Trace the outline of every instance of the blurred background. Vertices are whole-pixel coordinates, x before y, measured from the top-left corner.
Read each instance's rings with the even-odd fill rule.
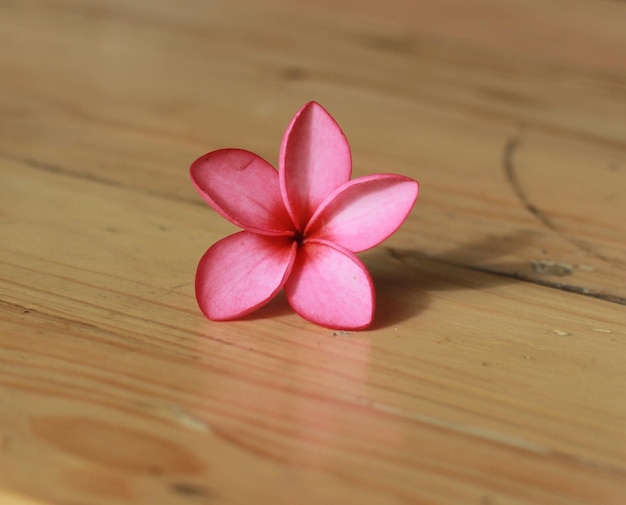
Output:
[[[294,112],[306,101],[317,100],[339,121],[352,146],[355,174],[390,172],[409,174],[422,182],[422,195],[404,246],[452,262],[549,283],[556,281],[549,268],[554,261],[572,268],[583,265],[574,287],[617,299],[626,295],[612,265],[623,260],[625,251],[614,236],[626,233],[624,221],[626,176],[626,78],[625,5],[614,1],[467,0],[287,1],[156,0],[151,2],[65,0],[7,0],[0,3],[0,156],[28,160],[35,165],[153,192],[167,192],[168,197],[198,200],[185,174],[191,161],[205,152],[222,147],[239,147],[255,151],[275,165],[282,133]]]

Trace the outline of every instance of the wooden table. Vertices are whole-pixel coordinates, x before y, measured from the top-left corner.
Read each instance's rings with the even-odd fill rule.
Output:
[[[626,498],[626,3],[606,0],[386,0],[248,1],[170,0],[3,0],[0,4],[0,503],[5,504],[551,504],[625,504]],[[232,323],[210,323],[198,310],[192,284],[198,259],[211,244],[235,230],[203,202],[188,180],[188,164],[203,153],[222,147],[248,148],[276,164],[281,135],[297,108],[314,99],[331,111],[351,142],[355,175],[392,171],[420,179],[421,197],[405,225],[385,244],[361,255],[377,284],[378,308],[372,329],[364,332],[331,331],[295,316],[282,295],[254,315]]]

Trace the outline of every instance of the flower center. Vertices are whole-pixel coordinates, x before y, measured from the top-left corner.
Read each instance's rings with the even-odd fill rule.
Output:
[[[296,236],[295,234],[294,239],[297,243],[299,248],[301,246],[302,246],[306,238],[306,237],[303,232],[296,232]]]

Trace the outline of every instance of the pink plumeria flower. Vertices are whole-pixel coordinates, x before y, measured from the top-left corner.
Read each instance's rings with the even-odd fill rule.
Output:
[[[190,172],[194,186],[213,209],[243,230],[214,243],[199,261],[196,277],[196,296],[202,312],[211,320],[230,320],[249,314],[267,303],[283,288],[290,306],[305,319],[326,327],[337,329],[364,329],[372,323],[375,306],[375,291],[370,274],[355,254],[379,245],[398,229],[411,211],[418,194],[418,182],[400,175],[376,174],[351,180],[351,155],[348,143],[339,126],[323,107],[310,101],[295,114],[282,140],[278,171],[257,155],[241,149],[217,150],[202,156],[191,165]]]

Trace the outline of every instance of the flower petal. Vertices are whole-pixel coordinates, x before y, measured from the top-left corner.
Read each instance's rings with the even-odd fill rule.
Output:
[[[297,112],[286,131],[282,141],[279,162],[280,184],[285,204],[298,230],[302,231],[311,216],[322,201],[337,188],[348,181],[351,175],[351,156],[348,142],[339,126],[322,106],[314,102],[309,102]]]
[[[337,329],[362,329],[370,325],[374,314],[375,298],[373,282],[365,266],[351,253],[333,244],[315,241],[308,241],[298,249],[296,260],[290,276],[285,285],[285,293],[290,304],[295,311],[306,319],[320,325]]]
[[[351,181],[340,188],[325,201],[312,218],[305,232],[306,237],[334,242],[353,252],[360,252],[373,247],[385,240],[397,230],[408,216],[417,198],[419,187],[417,181],[403,176],[388,174],[379,174],[359,178]]]
[[[293,226],[282,200],[277,171],[267,162],[255,154],[248,151],[237,149],[224,149],[208,153],[195,161],[190,168],[190,174],[194,185],[203,198],[220,214],[234,224],[247,230],[267,235],[293,235]]]
[[[211,320],[224,320],[233,319],[252,312],[268,302],[282,287],[290,272],[294,262],[297,245],[295,241],[287,237],[272,237],[255,234],[247,231],[242,231],[221,240],[213,245],[200,260],[196,275],[196,297],[201,310]]]

